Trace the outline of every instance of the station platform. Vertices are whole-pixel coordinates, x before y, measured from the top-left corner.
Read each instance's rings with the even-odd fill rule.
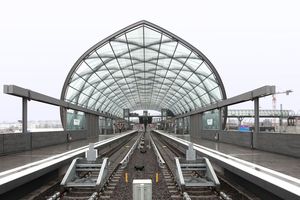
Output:
[[[192,138],[188,135],[169,134],[171,135],[203,146],[217,151],[243,160],[265,167],[299,179],[300,179],[300,159],[294,157],[273,153],[268,152],[260,150],[252,149],[231,144],[223,143],[209,140]]]
[[[119,134],[115,134],[113,135],[99,135],[99,138],[90,139],[74,141],[74,142],[67,143],[51,146],[40,148],[28,151],[25,151],[17,153],[6,155],[0,156],[0,172],[2,172],[8,170],[28,164],[34,162],[42,160],[50,157],[59,154],[81,147],[88,145],[89,143],[93,143],[113,137],[118,135]]]

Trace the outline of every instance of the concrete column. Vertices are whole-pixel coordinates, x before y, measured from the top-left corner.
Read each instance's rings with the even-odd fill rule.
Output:
[[[98,136],[99,134],[99,119],[97,115],[85,113],[86,120],[86,124],[88,132],[88,137],[90,138],[94,138]]]
[[[64,131],[67,131],[67,109],[66,108],[62,108],[62,115],[63,119],[62,120],[62,124]]]
[[[219,110],[219,130],[223,130],[223,122],[222,124],[223,119],[222,112],[222,108],[219,108],[218,112]]]
[[[184,116],[182,119],[182,134],[184,135],[186,123],[185,119],[186,120]]]
[[[190,120],[190,116],[188,116],[186,117],[187,129],[187,134],[190,134],[190,127],[191,121]]]
[[[112,120],[111,124],[112,123],[113,130],[113,134],[115,134],[115,128],[116,130],[115,125],[115,120]]]
[[[200,132],[203,131],[203,113],[200,113],[199,116],[199,130]]]
[[[196,115],[191,115],[190,118],[190,133],[191,137],[199,138],[201,137],[202,123],[202,115],[200,114],[194,114]]]
[[[175,122],[178,120],[175,120],[174,129],[174,134],[176,134],[176,133],[177,129],[176,131],[177,127],[177,123]]]
[[[104,134],[107,135],[107,130],[108,126],[107,128],[108,121],[107,123],[107,118],[105,116],[104,121],[104,125],[105,123],[104,128]]]
[[[254,122],[254,129],[252,143],[253,148],[256,148],[257,146],[257,136],[259,133],[259,98],[256,98],[254,101],[254,113],[255,117]]]
[[[28,117],[27,119],[28,113],[28,100],[26,98],[22,98],[22,131],[23,133],[27,133],[27,127]]]
[[[283,111],[282,104],[280,104],[280,118],[279,119],[280,131],[281,133],[281,128],[283,124],[282,122],[283,120],[282,121],[283,117],[283,113],[282,109]]]

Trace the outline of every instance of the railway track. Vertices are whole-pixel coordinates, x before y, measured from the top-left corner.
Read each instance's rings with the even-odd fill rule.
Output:
[[[59,192],[52,190],[51,195],[46,195],[37,199],[59,200],[64,199],[80,200],[85,199],[93,200],[110,199],[132,199],[132,184],[133,179],[152,179],[153,199],[167,199],[204,200],[232,200],[229,196],[213,187],[181,187],[178,183],[176,172],[176,166],[174,161],[174,157],[185,158],[185,152],[176,146],[149,133],[142,135],[140,132],[139,136],[129,139],[108,150],[100,152],[101,157],[109,157],[110,163],[108,169],[108,176],[102,188],[96,189],[93,187],[71,187]],[[153,145],[150,146],[150,139],[152,138],[158,150],[158,151],[165,161],[164,167],[157,161]],[[99,172],[95,169],[82,174],[82,179],[96,179]],[[192,175],[188,172],[183,172],[183,175],[187,177],[198,177],[203,175],[200,173],[194,171]],[[125,165],[119,164],[124,160],[124,156],[131,155],[131,160],[126,160]],[[133,169],[137,166],[143,166],[142,170]],[[124,148],[129,149],[134,149],[131,151],[124,151]],[[139,146],[137,149],[134,145]]]
[[[32,199],[62,200],[66,199],[67,200],[73,199],[74,200],[79,200],[88,199],[92,200],[99,199],[109,199],[112,192],[119,178],[121,177],[122,169],[120,169],[120,163],[125,155],[126,151],[123,150],[130,148],[135,142],[135,140],[138,140],[139,136],[135,136],[137,137],[127,139],[119,144],[113,148],[99,151],[99,157],[110,157],[111,159],[109,164],[108,175],[107,184],[106,182],[103,189],[102,187],[100,192],[96,191],[94,187],[73,187],[59,191],[61,192],[56,191],[53,195],[42,197],[37,197]],[[90,169],[89,171],[82,176],[82,179],[90,179],[92,180],[97,178],[99,170]],[[57,190],[59,190],[60,181],[55,184]]]
[[[167,164],[165,171],[167,171],[166,174],[168,180],[170,180],[170,185],[172,180],[173,181],[173,185],[171,186],[169,191],[172,193],[172,199],[182,199],[203,200],[218,200],[223,199],[217,191],[212,187],[200,187],[180,188],[178,185],[176,181],[176,169],[174,159],[174,157],[179,157],[183,158],[185,157],[185,153],[184,153],[174,146],[170,144],[163,140],[159,140],[157,137],[153,137],[153,139],[159,150],[162,156],[165,160]],[[183,172],[183,175],[186,177],[200,176],[201,175],[196,172],[193,173],[195,174],[187,174],[190,172]]]

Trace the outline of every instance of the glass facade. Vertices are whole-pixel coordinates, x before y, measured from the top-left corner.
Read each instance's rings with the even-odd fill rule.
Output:
[[[66,80],[62,94],[62,99],[66,101],[83,107],[101,112],[106,112],[121,117],[123,116],[123,109],[127,108],[131,110],[155,110],[159,111],[163,108],[170,109],[175,115],[184,113],[208,105],[226,97],[225,91],[221,80],[217,72],[210,62],[201,52],[178,37],[167,31],[151,23],[142,21],[125,28],[100,42],[90,49],[75,63]]]
[[[214,129],[218,130],[220,129],[219,125],[220,125],[219,119],[220,121],[219,115],[219,111],[217,110],[214,110],[210,111],[203,113],[202,118],[202,123],[203,129]]]
[[[86,129],[86,121],[85,114],[82,112],[76,111],[69,109],[67,111],[67,130],[79,130]]]

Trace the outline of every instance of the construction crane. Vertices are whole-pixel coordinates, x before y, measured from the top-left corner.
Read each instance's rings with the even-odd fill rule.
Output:
[[[284,94],[288,95],[292,92],[294,91],[290,90],[287,90],[285,91],[277,92],[272,95],[272,106],[273,110],[276,110],[277,102],[277,100],[276,95],[279,94]]]
[[[279,94],[284,94],[288,95],[292,92],[294,91],[291,90],[287,90],[285,91],[277,92],[272,95],[272,108],[275,112],[277,105],[277,100],[276,95]],[[273,120],[273,125],[275,128],[276,121],[275,117]]]

